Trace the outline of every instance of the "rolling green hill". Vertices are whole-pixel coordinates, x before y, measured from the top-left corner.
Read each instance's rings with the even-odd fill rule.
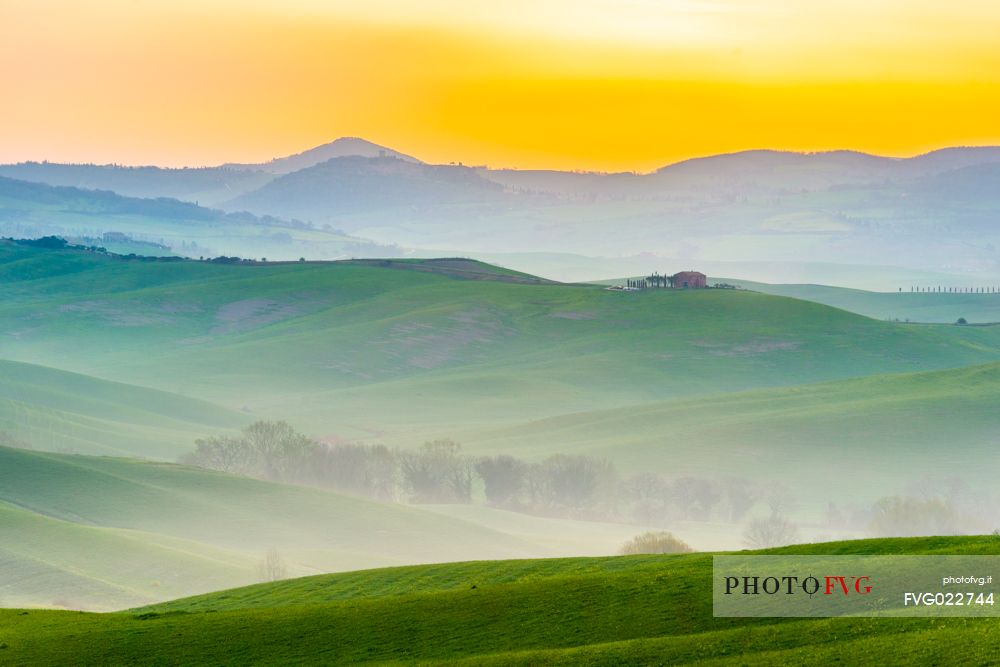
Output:
[[[509,453],[534,462],[556,453],[606,456],[624,474],[653,472],[668,476],[786,478],[803,507],[802,521],[817,521],[828,501],[870,504],[960,460],[958,473],[976,488],[987,488],[995,472],[990,463],[1000,378],[1000,327],[904,324],[871,319],[809,301],[734,290],[621,292],[583,285],[534,283],[532,277],[463,259],[226,265],[206,262],[140,262],[80,251],[50,251],[0,242],[0,274],[7,282],[7,299],[0,307],[0,332],[9,357],[71,369],[91,377],[63,376],[31,366],[6,365],[11,415],[30,399],[28,415],[46,425],[13,433],[38,449],[67,449],[174,459],[200,437],[243,426],[261,416],[284,419],[311,436],[413,447],[433,438],[455,438],[471,455]],[[543,530],[504,529],[504,515],[478,507],[461,518],[537,546],[580,545],[571,526],[548,542]],[[729,525],[730,542],[696,530],[683,536],[708,546],[736,543]],[[830,466],[850,466],[849,499]],[[194,409],[201,401],[224,407],[214,420]],[[99,381],[95,377],[154,387],[164,395]]]
[[[0,447],[0,534],[18,536],[0,543],[0,599],[23,605],[64,606],[105,609],[145,603],[181,594],[247,583],[258,577],[256,569],[269,549],[277,549],[293,575],[413,562],[550,555],[561,551],[462,520],[399,505],[388,505],[318,490],[263,482],[176,465],[121,459],[42,453]]]
[[[554,417],[490,431],[460,433],[458,437],[472,450],[503,451],[530,458],[568,451],[606,457],[631,471],[661,470],[676,475],[746,475],[763,479],[781,479],[803,497],[821,504],[849,490],[853,502],[872,501],[924,477],[958,476],[970,485],[988,487],[996,474],[994,449],[997,426],[996,406],[1000,400],[1000,363],[952,370],[867,377],[820,384],[728,394],[723,397],[668,401]]]
[[[764,293],[812,301],[878,319],[928,323],[943,323],[952,324],[962,317],[970,324],[995,323],[1000,322],[1000,293],[909,292],[910,286],[903,287],[904,292],[875,292],[818,285],[788,284],[770,284],[741,280],[720,278],[715,280],[737,284],[745,288]],[[995,287],[977,284],[977,288]]]
[[[263,555],[216,547],[193,540],[180,539],[145,531],[104,527],[87,522],[59,519],[0,500],[0,527],[6,536],[17,536],[0,544],[0,602],[3,606],[112,610],[131,604],[138,604],[258,581],[257,569]]]
[[[96,615],[49,611],[0,611],[3,658],[15,664],[122,664],[138,662],[151,645],[164,664],[346,664],[395,662],[497,664],[807,664],[830,662],[896,664],[960,661],[986,665],[1000,648],[1000,626],[995,619],[766,619],[712,618],[710,553],[679,556],[645,556],[592,559],[466,563],[350,573],[233,590],[124,613]],[[786,547],[779,553],[877,553],[998,554],[1000,542],[994,537],[881,540]],[[907,632],[905,646],[897,639]]]
[[[161,603],[131,610],[136,613],[155,612],[200,612],[316,605],[345,600],[385,598],[423,593],[462,592],[471,584],[486,586],[512,584],[527,584],[567,578],[608,578],[639,573],[651,574],[662,580],[671,575],[696,581],[711,568],[711,553],[698,554],[618,556],[595,558],[562,558],[484,562],[469,562],[386,568],[300,578],[282,582],[261,584]],[[872,539],[795,545],[759,551],[741,552],[780,555],[853,555],[876,554],[999,555],[1000,540],[995,536]]]
[[[94,454],[141,454],[149,457],[172,459],[189,451],[195,439],[242,426],[249,417],[202,401],[164,392],[34,365],[0,360],[0,432],[40,449],[63,450]]]
[[[525,273],[466,258],[431,258],[427,259],[364,259],[342,260],[337,263],[359,266],[400,269],[431,273],[472,280],[487,280],[525,284],[554,284],[554,282]]]
[[[882,374],[951,368],[1000,360],[1000,329],[972,327],[913,326],[877,321],[814,303],[753,293],[724,290],[616,292],[592,286],[521,284],[500,270],[481,268],[469,279],[469,262],[459,270],[423,261],[410,271],[353,263],[304,263],[221,265],[204,262],[134,262],[86,253],[30,249],[0,243],[0,274],[7,282],[7,300],[0,307],[0,331],[8,358],[49,365],[211,401],[230,408],[291,419],[314,434],[377,438],[410,443],[426,435],[633,404]]]

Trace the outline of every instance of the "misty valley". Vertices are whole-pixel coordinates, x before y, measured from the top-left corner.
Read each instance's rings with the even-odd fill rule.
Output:
[[[988,221],[997,207],[995,149],[954,149],[900,161],[843,153],[809,155],[755,152],[682,163],[648,175],[523,172],[433,164],[355,138],[264,163],[177,170],[25,162],[0,169],[0,664],[137,664],[156,654],[164,664],[277,664],[412,661],[472,664],[676,664],[780,651],[791,663],[806,662],[812,646],[850,638],[831,650],[850,663],[871,651],[894,651],[894,633],[907,632],[932,659],[976,636],[1000,643],[995,625],[908,618],[869,637],[876,619],[787,620],[712,616],[713,555],[734,552],[771,555],[989,555],[1000,550],[1000,494],[996,489],[1000,383],[1000,302]],[[874,263],[869,252],[901,243],[911,255],[892,265]],[[934,207],[911,216],[916,191],[939,193]],[[872,197],[893,204],[862,219]]]
[[[888,536],[990,533],[999,527],[991,466],[954,466],[954,461],[991,460],[1000,374],[1000,330],[991,327],[910,324],[875,320],[819,304],[742,289],[608,289],[603,285],[560,284],[469,260],[218,263],[198,260],[151,261],[68,244],[0,241],[5,294],[0,314],[5,339],[0,420],[4,513],[26,539],[6,545],[5,604],[97,609],[134,606],[261,580],[263,570],[294,576],[386,565],[490,558],[612,555],[643,533],[674,541],[678,551],[774,547],[793,542]],[[75,561],[84,544],[89,563]]]

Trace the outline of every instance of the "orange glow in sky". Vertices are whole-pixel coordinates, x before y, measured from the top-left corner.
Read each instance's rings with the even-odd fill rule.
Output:
[[[430,161],[514,167],[646,171],[687,157],[755,148],[818,150],[846,148],[891,155],[908,155],[948,145],[1000,144],[1000,4],[990,0],[567,0],[424,0],[282,0],[0,0],[0,162],[39,160],[180,166],[257,161],[302,150],[341,136],[360,136]]]

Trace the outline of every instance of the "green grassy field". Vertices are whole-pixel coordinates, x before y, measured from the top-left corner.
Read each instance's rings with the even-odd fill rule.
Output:
[[[200,437],[240,427],[260,417],[285,419],[312,436],[375,442],[410,448],[432,438],[456,438],[471,454],[509,452],[533,461],[555,453],[583,453],[610,458],[622,472],[799,479],[803,470],[829,469],[864,455],[851,469],[851,501],[867,503],[894,493],[943,467],[986,489],[997,471],[989,452],[999,420],[994,409],[1000,382],[1000,327],[906,324],[877,320],[809,301],[734,290],[616,292],[594,286],[535,284],[531,276],[461,259],[240,265],[134,262],[78,251],[47,251],[0,242],[0,274],[7,282],[0,322],[7,357],[87,373],[88,377],[10,363],[0,380],[0,427],[40,449],[123,454],[174,460]],[[824,474],[796,491],[810,512],[841,496],[834,474]],[[500,514],[478,511],[474,522],[489,526]],[[155,394],[95,378],[155,387]],[[556,538],[573,542],[573,526]]]
[[[91,523],[57,519],[0,500],[0,528],[7,537],[0,546],[0,604],[13,607],[37,607],[108,610],[235,585],[248,584],[259,580],[257,570],[261,555],[245,551],[215,547],[200,541],[175,538],[153,532],[103,527]]]
[[[463,260],[222,265],[203,262],[139,262],[79,251],[45,251],[0,241],[2,355],[0,363],[0,429],[38,448],[174,459],[201,437],[235,430],[261,416],[287,419],[307,433],[411,447],[433,437],[456,437],[470,454],[508,452],[534,462],[555,453],[607,456],[624,473],[747,477],[766,485],[783,478],[799,505],[792,517],[811,535],[827,502],[868,504],[929,473],[959,474],[977,490],[992,489],[1000,378],[1000,327],[895,324],[800,299],[732,290],[619,292],[595,286],[550,284],[517,272]],[[374,502],[309,488],[267,483],[161,462],[0,448],[0,534],[18,537],[0,542],[0,605],[108,610],[147,605],[136,611],[98,615],[39,609],[0,612],[0,664],[130,664],[155,650],[164,662],[238,663],[480,662],[497,664],[806,663],[820,655],[850,662],[899,649],[892,636],[906,630],[911,660],[940,661],[954,655],[979,663],[1000,643],[1000,631],[992,621],[718,620],[711,618],[708,555],[503,561],[499,559],[614,552],[639,526],[526,516],[480,505],[418,508]],[[803,552],[998,553],[994,538],[929,538],[796,547]],[[269,549],[277,549],[292,576],[447,560],[450,564],[324,575],[147,606],[160,601],[253,582]],[[697,547],[714,528],[669,526]],[[742,526],[726,524],[731,545]]]
[[[737,284],[747,289],[773,295],[784,296],[816,302],[878,319],[920,323],[936,323],[953,324],[963,317],[970,324],[1000,323],[1000,293],[978,293],[910,292],[910,285],[903,287],[903,292],[877,292],[820,285],[794,284],[769,284],[736,279],[714,278],[710,280]],[[978,288],[997,286],[969,280]],[[930,287],[922,282],[921,287]]]
[[[147,388],[96,379],[92,377],[29,364],[0,360],[0,432],[40,449],[95,454],[122,455],[133,454],[156,458],[173,459],[190,450],[195,439],[241,427],[249,417],[203,401]]]
[[[1000,399],[1000,364],[989,364],[944,371],[876,376],[788,388],[757,390],[716,397],[648,403],[638,406],[564,415],[498,429],[460,432],[457,437],[473,451],[502,451],[536,459],[567,450],[609,458],[628,471],[663,470],[675,475],[747,475],[760,478],[782,479],[804,496],[831,498],[850,487],[854,501],[870,501],[926,476],[941,477],[945,470],[973,485],[990,486],[998,471],[995,462],[996,405]]]
[[[910,326],[874,320],[806,301],[733,291],[622,293],[591,286],[521,284],[519,275],[483,267],[471,281],[468,262],[460,270],[423,263],[415,271],[347,263],[226,266],[197,262],[170,264],[130,262],[78,252],[49,252],[0,244],[0,274],[7,282],[7,300],[0,307],[0,328],[7,358],[61,368],[210,401],[228,409],[285,418],[314,434],[379,439],[406,445],[454,430],[642,403],[874,375],[951,368],[1000,360],[1000,330],[982,327]]]
[[[0,647],[6,664],[131,664],[147,661],[154,650],[160,664],[357,664],[361,663],[484,664],[827,664],[834,661],[873,664],[953,663],[988,664],[1000,648],[1000,626],[995,619],[714,619],[711,609],[711,554],[463,563],[376,570],[308,578],[227,591],[114,614],[85,614],[55,611],[0,611]],[[874,540],[788,547],[768,553],[833,554],[912,553],[943,554],[999,554],[1000,537]]]
[[[0,599],[25,605],[62,606],[108,609],[254,581],[266,551],[276,547],[293,575],[344,570],[383,565],[479,558],[531,557],[574,552],[568,547],[558,548],[460,519],[399,505],[384,504],[313,489],[263,482],[176,465],[126,459],[40,453],[0,447],[0,534],[18,537],[0,542]],[[620,540],[609,543],[603,553],[612,553]]]
[[[37,448],[173,459],[193,446],[193,439],[240,427],[262,416],[289,420],[308,434],[413,447],[430,438],[454,437],[473,453],[509,452],[534,461],[554,453],[585,453],[610,458],[623,472],[652,471],[670,476],[739,474],[774,479],[864,454],[865,464],[852,470],[858,502],[898,493],[902,487],[958,459],[971,482],[987,482],[996,471],[988,452],[999,420],[993,410],[999,385],[1000,328],[905,324],[876,320],[810,301],[732,290],[615,292],[592,286],[534,283],[531,276],[461,259],[224,265],[201,262],[136,262],[80,251],[47,251],[0,241],[0,277],[6,281],[0,324],[7,358],[71,370],[87,377],[29,365],[0,364],[0,427]],[[836,491],[830,474],[802,487],[806,506],[823,506]],[[476,522],[488,525],[499,515],[480,512]]]

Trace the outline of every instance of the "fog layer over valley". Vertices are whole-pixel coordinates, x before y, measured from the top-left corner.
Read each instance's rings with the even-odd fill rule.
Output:
[[[848,291],[775,295],[749,289],[608,289],[608,285],[562,284],[509,269],[464,259],[389,259],[331,262],[201,261],[119,255],[57,242],[0,241],[0,350],[0,525],[19,540],[1,545],[0,599],[6,605],[122,608],[256,581],[383,565],[463,560],[758,547],[821,539],[893,535],[987,533],[998,528],[994,456],[1000,364],[1000,327],[954,324],[952,302],[914,301],[904,306],[938,313],[938,324],[875,319],[817,302],[838,300],[858,311],[899,306]],[[996,294],[960,302],[987,320]]]
[[[272,162],[177,170],[38,163],[0,166],[0,233],[34,242],[0,241],[0,445],[3,449],[2,521],[24,538],[2,549],[7,566],[0,599],[16,604],[111,609],[266,579],[383,565],[451,560],[755,547],[826,538],[993,531],[998,499],[993,490],[1000,328],[982,325],[1000,320],[989,218],[996,209],[996,149],[952,149],[902,161],[846,152],[803,154],[757,151],[684,162],[647,174],[583,174],[437,165],[358,139],[344,139]],[[611,289],[650,273],[698,267],[732,290]],[[552,280],[612,278],[599,284],[561,284]],[[451,254],[480,256],[496,263],[446,257]]]

